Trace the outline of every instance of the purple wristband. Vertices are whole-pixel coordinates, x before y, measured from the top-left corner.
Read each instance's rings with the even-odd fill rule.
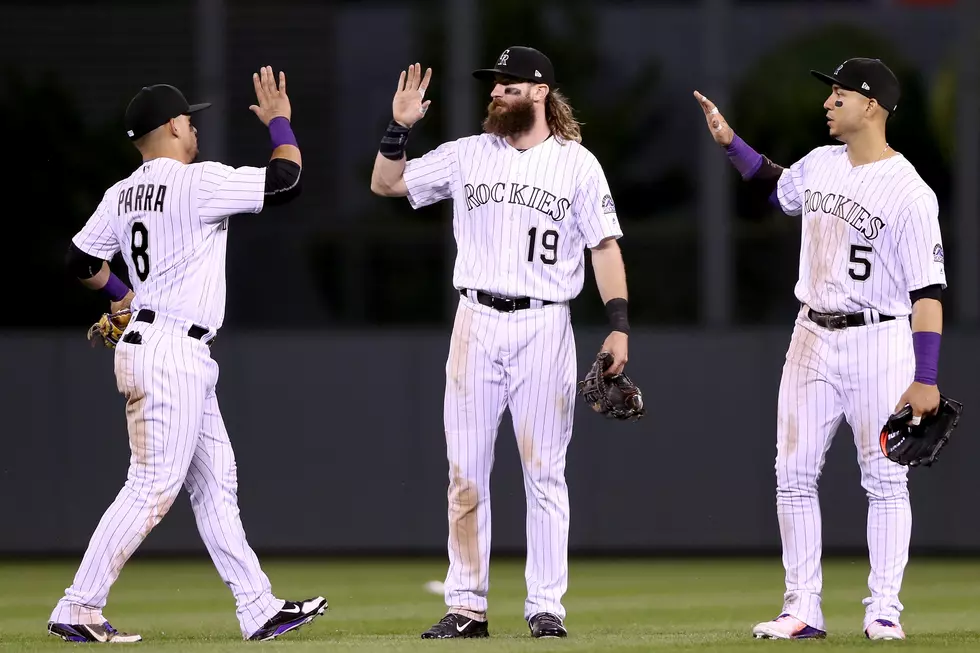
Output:
[[[116,276],[112,273],[110,273],[109,278],[101,290],[104,293],[113,301],[118,301],[124,298],[128,293],[130,289]]]
[[[282,145],[291,145],[298,147],[296,139],[291,128],[290,122],[284,117],[279,116],[271,120],[268,126],[273,146],[274,149]]]
[[[941,338],[940,333],[930,332],[914,332],[912,335],[916,366],[915,370],[914,381],[927,385],[937,385],[937,372]]]
[[[752,178],[762,165],[763,161],[762,155],[757,152],[736,134],[735,134],[731,143],[726,148],[726,152],[730,160],[741,175],[744,181]]]

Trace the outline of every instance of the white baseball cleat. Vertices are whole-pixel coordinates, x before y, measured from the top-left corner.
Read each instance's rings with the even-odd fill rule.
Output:
[[[867,638],[871,640],[904,640],[906,637],[904,631],[900,625],[885,619],[878,619],[869,625],[865,632]]]
[[[753,629],[753,635],[758,639],[821,639],[826,637],[826,632],[808,625],[802,621],[788,614],[784,613],[773,620],[757,624]]]

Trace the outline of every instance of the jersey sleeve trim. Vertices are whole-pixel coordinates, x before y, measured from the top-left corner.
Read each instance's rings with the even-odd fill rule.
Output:
[[[259,213],[263,209],[266,196],[266,167],[243,166],[236,168],[215,162],[205,162],[202,168],[199,192],[199,213],[203,222],[211,224],[220,222],[229,216],[245,213]]]
[[[403,177],[407,191],[407,198],[412,208],[417,209],[452,197],[455,177],[458,167],[458,141],[450,141],[418,158],[406,161]]]
[[[583,179],[573,204],[578,227],[588,248],[593,249],[609,238],[619,239],[623,236],[612,195],[601,166],[594,156],[590,155],[584,164]]]
[[[120,244],[116,235],[112,228],[111,220],[108,207],[108,199],[111,188],[103,197],[97,208],[80,231],[73,236],[72,243],[81,251],[88,255],[108,261],[121,251]]]

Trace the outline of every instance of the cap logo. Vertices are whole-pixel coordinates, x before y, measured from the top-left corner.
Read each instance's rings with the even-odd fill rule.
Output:
[[[841,70],[842,69],[844,64],[841,64],[835,69],[833,74],[836,76]]]
[[[506,66],[509,58],[509,49],[506,49],[501,55],[497,62],[496,66]]]
[[[127,132],[127,136],[131,138],[134,136],[134,131],[132,130],[128,130]]]
[[[534,72],[534,76],[539,78],[543,76],[542,75],[539,70],[535,70]]]
[[[870,87],[867,82],[862,82],[862,86],[861,84],[862,89],[869,91],[871,90]]]

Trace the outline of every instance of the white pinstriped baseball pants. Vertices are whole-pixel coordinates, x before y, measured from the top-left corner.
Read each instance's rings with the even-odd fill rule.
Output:
[[[786,587],[783,610],[817,629],[825,629],[821,603],[822,581],[822,529],[817,487],[825,456],[838,427],[844,418],[852,428],[863,485],[869,501],[867,532],[870,562],[869,595],[865,600],[864,628],[877,619],[888,619],[898,624],[903,607],[898,596],[908,558],[911,529],[911,511],[907,482],[907,468],[889,461],[880,451],[879,431],[914,377],[914,355],[908,318],[864,326],[831,331],[815,324],[800,312],[783,369],[778,402],[776,474],[777,478],[777,511],[781,535]]]
[[[447,376],[444,411],[448,463],[450,467],[448,496],[449,564],[444,596],[449,610],[480,619],[486,615],[491,537],[490,476],[494,459],[494,444],[505,407],[511,412],[523,470],[527,503],[526,532],[527,542],[525,619],[541,611],[566,616],[561,601],[567,588],[568,562],[569,503],[565,475],[566,452],[571,439],[577,370],[575,346],[568,305],[558,304],[504,313],[462,297],[457,310],[446,369]]]
[[[188,490],[198,529],[223,581],[233,591],[243,638],[249,636],[280,610],[284,603],[273,596],[270,583],[247,541],[239,514],[237,499],[237,470],[234,453],[218,405],[215,390],[219,370],[205,342],[185,336],[189,324],[158,314],[153,324],[132,321],[127,331],[140,331],[142,344],[119,343],[115,351],[115,371],[119,392],[126,397],[126,412],[131,451],[127,481],[98,524],[72,584],[51,614],[50,621],[73,624],[101,623],[109,592],[128,559],[169,510],[183,485]]]

